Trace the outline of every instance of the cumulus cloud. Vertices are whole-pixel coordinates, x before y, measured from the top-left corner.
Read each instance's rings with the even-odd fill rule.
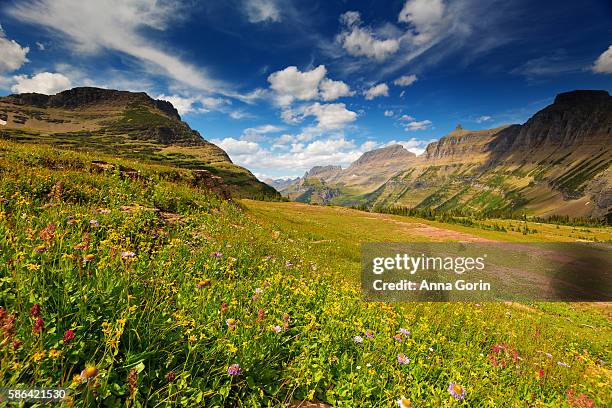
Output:
[[[213,110],[220,110],[221,107],[231,103],[227,99],[202,95],[194,96],[168,95],[161,94],[161,95],[156,96],[156,99],[164,100],[170,102],[176,108],[180,115],[191,113],[204,113]]]
[[[13,77],[16,82],[16,84],[11,87],[11,91],[15,93],[38,93],[52,95],[64,90],[71,88],[71,80],[62,74],[58,73],[42,72],[30,77],[26,75],[18,75]]]
[[[380,83],[382,84],[375,85],[363,92],[366,100],[371,100],[377,97],[382,96],[388,96],[389,94],[389,88],[387,84],[385,83]]]
[[[278,96],[278,102],[282,105],[289,105],[295,100],[308,100],[317,99],[319,92],[319,85],[325,76],[327,71],[324,65],[320,65],[310,71],[300,72],[296,66],[290,66],[280,71],[274,72],[268,77],[268,81],[272,90],[276,92]]]
[[[383,61],[399,50],[400,42],[398,38],[382,38],[370,28],[362,26],[360,15],[357,11],[348,11],[340,16],[340,21],[343,27],[336,39],[348,54],[354,56],[362,56],[379,61]]]
[[[244,6],[244,10],[250,23],[258,23],[270,21],[271,22],[277,22],[281,21],[281,13],[275,0],[244,0],[243,4]]]
[[[318,129],[324,131],[340,129],[352,122],[356,120],[358,114],[347,109],[345,103],[321,104],[317,102],[304,108],[303,115],[305,116],[312,116],[316,117]]]
[[[224,150],[232,157],[246,155],[254,155],[260,152],[262,149],[258,143],[250,141],[244,140],[239,140],[232,138],[226,138],[222,139],[218,139],[212,140],[213,143],[220,147]]]
[[[418,80],[417,76],[413,74],[409,74],[411,75],[405,75],[400,77],[396,79],[393,83],[398,86],[409,86]]]
[[[14,40],[9,40],[0,25],[0,73],[14,71],[20,68],[25,63],[29,61],[26,56],[29,51],[29,47],[23,47]]]
[[[388,146],[398,144],[402,146],[407,150],[417,155],[421,155],[425,150],[426,146],[432,141],[421,140],[417,140],[416,138],[412,138],[408,140],[402,140],[398,141],[394,140],[388,142],[383,145]]]
[[[387,117],[392,117],[394,114],[394,112],[390,110],[386,110],[385,112],[384,110],[384,116]]]
[[[341,97],[350,96],[354,95],[354,92],[352,92],[347,84],[342,81],[337,81],[329,79],[325,79],[320,83],[321,96],[324,101],[330,101],[335,100]]]
[[[487,115],[485,115],[478,117],[475,121],[475,122],[480,123],[486,122],[492,120],[492,117]]]
[[[270,87],[275,93],[277,103],[282,106],[287,106],[296,100],[300,101],[313,100],[321,98],[325,101],[331,101],[344,96],[350,96],[354,94],[346,83],[326,78],[327,71],[325,65],[320,65],[311,70],[302,72],[296,66],[290,66],[282,70],[274,72],[268,76],[268,80]]]
[[[409,115],[403,114],[405,115],[402,115],[399,119],[399,120],[406,121],[414,121],[415,119],[415,118]]]
[[[601,54],[595,62],[592,68],[594,72],[599,73],[612,73],[612,44],[606,51]]]
[[[162,74],[179,83],[201,90],[222,92],[227,85],[211,78],[202,67],[196,67],[178,58],[175,52],[169,52],[161,48],[157,43],[146,38],[143,29],[164,30],[173,22],[183,17],[183,5],[174,1],[129,0],[24,0],[6,8],[8,13],[19,20],[43,27],[58,33],[68,40],[68,45],[74,52],[94,54],[109,50],[117,51],[129,56],[142,63],[143,68],[154,74]]]
[[[411,121],[404,125],[404,129],[407,131],[413,131],[424,130],[428,128],[429,128],[432,123],[430,120],[424,120],[422,121]]]

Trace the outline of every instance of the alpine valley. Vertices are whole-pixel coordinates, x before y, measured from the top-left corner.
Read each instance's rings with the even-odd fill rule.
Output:
[[[579,90],[558,94],[553,103],[535,114],[524,125],[514,124],[486,130],[468,130],[458,126],[454,131],[427,146],[424,153],[417,156],[397,144],[367,152],[345,169],[338,166],[316,166],[296,180],[268,182],[291,200],[312,203],[374,208],[403,207],[444,211],[460,211],[485,214],[514,213],[542,216],[559,215],[595,217],[609,216],[612,206],[612,174],[610,168],[612,148],[612,98],[607,91]]]

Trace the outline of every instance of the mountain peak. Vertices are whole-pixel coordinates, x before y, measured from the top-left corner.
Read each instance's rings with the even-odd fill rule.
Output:
[[[311,177],[329,177],[337,174],[342,171],[342,167],[335,165],[328,165],[326,166],[314,166],[308,171],[304,174],[304,178]]]
[[[75,109],[93,105],[105,105],[120,106],[130,104],[143,104],[148,105],[157,109],[174,119],[181,120],[179,113],[170,102],[151,98],[146,92],[137,92],[123,91],[93,87],[78,87],[60,92],[54,95],[49,95],[34,93],[13,94],[7,97],[11,99],[16,105],[27,105],[45,108],[54,108]]]
[[[365,164],[370,163],[375,161],[379,161],[402,158],[412,158],[416,156],[415,154],[405,149],[402,145],[398,144],[394,144],[388,146],[376,149],[363,153],[361,157],[354,162],[351,167]]]
[[[609,100],[610,96],[608,92],[604,90],[575,90],[568,92],[560,93],[555,97],[554,104],[556,105],[558,104],[569,105],[593,102],[604,102]]]

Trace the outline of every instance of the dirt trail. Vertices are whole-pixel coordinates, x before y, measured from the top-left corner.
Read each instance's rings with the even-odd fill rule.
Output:
[[[441,228],[421,223],[401,221],[388,216],[384,214],[369,214],[368,216],[363,218],[384,220],[399,226],[406,231],[413,235],[417,235],[429,238],[435,241],[447,241],[451,240],[456,241],[479,242],[496,242],[491,240],[474,235],[457,231]]]

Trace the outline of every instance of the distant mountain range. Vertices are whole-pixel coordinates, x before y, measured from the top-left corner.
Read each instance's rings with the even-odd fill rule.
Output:
[[[44,143],[64,148],[79,149],[182,167],[197,171],[196,179],[221,177],[232,196],[271,199],[280,198],[278,192],[258,179],[247,170],[234,164],[222,149],[203,139],[201,135],[182,121],[180,115],[170,102],[152,99],[147,94],[88,87],[79,87],[50,96],[33,93],[18,94],[0,97],[0,137],[23,142]]]
[[[398,144],[367,152],[345,169],[335,166],[316,166],[299,179],[271,184],[291,200],[314,203],[378,207],[401,206],[442,210],[458,209],[476,212],[523,212],[536,215],[604,216],[610,214],[612,205],[612,176],[610,165],[612,158],[612,98],[607,91],[578,90],[557,95],[553,104],[536,113],[523,125],[511,125],[485,130],[467,130],[458,126],[453,132],[428,145],[424,153],[418,157]]]

